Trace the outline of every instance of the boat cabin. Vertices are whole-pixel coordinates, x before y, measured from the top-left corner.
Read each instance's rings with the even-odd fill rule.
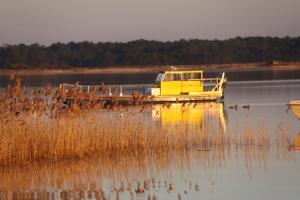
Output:
[[[168,71],[160,72],[157,77],[156,79],[155,86],[159,88],[160,88],[159,94],[156,95],[182,95],[199,94],[204,91],[203,90],[203,70],[194,70],[192,71]]]

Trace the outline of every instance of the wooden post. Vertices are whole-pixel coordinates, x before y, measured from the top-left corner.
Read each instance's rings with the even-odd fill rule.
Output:
[[[111,90],[111,86],[109,86],[109,96],[112,96]]]
[[[122,85],[120,85],[120,96],[123,96]]]

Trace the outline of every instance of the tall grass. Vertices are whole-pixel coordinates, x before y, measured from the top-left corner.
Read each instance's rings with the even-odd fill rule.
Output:
[[[173,151],[184,151],[188,150],[211,151],[215,149],[221,152],[225,149],[238,148],[269,148],[274,142],[263,126],[254,131],[246,124],[242,133],[237,134],[227,133],[215,128],[215,124],[207,122],[202,130],[192,130],[186,126],[171,126],[166,128],[143,119],[146,107],[135,107],[127,108],[117,107],[117,111],[103,109],[104,104],[96,101],[92,94],[85,94],[78,90],[76,84],[69,94],[66,94],[64,89],[53,90],[48,87],[33,90],[27,95],[23,94],[25,90],[19,79],[12,79],[10,84],[0,95],[0,165],[7,166],[14,164],[22,165],[34,162],[52,162],[66,160],[79,160],[98,157],[121,156],[142,156],[152,154],[156,154]],[[282,146],[288,146],[289,137],[280,130],[277,135],[276,144]],[[63,104],[71,94],[73,101],[69,105]],[[119,115],[122,111],[125,116]]]

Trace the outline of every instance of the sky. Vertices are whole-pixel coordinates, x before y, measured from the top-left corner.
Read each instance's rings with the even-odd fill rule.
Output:
[[[46,45],[56,42],[86,41],[101,42],[125,42],[140,39],[167,41],[172,41],[182,39],[222,39],[251,36],[264,36],[291,37],[300,36],[300,0],[0,0],[0,45],[22,43],[27,44],[38,43]]]

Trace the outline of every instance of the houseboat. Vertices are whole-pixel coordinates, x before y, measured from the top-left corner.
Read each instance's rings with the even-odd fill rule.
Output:
[[[137,101],[145,103],[174,102],[184,102],[207,101],[222,101],[224,96],[224,87],[226,82],[225,73],[222,73],[220,77],[214,78],[205,78],[203,70],[171,70],[167,71],[161,71],[157,76],[154,83],[150,85],[93,85],[65,84],[60,84],[60,89],[65,91],[69,99],[73,98],[70,91],[74,91],[74,87],[79,91],[88,95],[89,97],[93,94],[93,99],[97,99],[103,101],[131,102],[135,102]],[[104,91],[103,88],[107,88]]]
[[[226,81],[224,72],[220,78],[204,78],[204,74],[203,70],[188,70],[180,71],[174,70],[172,71],[163,71],[158,74],[154,84],[150,89],[150,95],[152,96],[152,100],[157,101],[168,101],[172,102],[177,101],[211,101],[222,100],[224,96],[224,88]]]

